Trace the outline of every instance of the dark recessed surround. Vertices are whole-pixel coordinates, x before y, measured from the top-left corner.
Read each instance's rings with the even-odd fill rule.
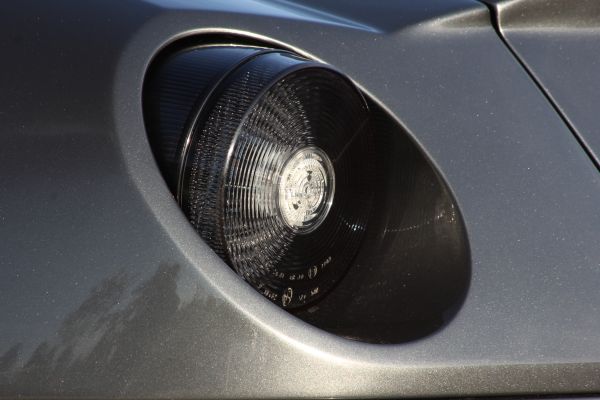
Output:
[[[158,57],[148,73],[144,94],[145,117],[151,145],[169,189],[198,233],[240,276],[270,300],[309,323],[340,336],[373,343],[397,343],[422,337],[442,327],[457,311],[468,288],[470,276],[469,246],[460,212],[443,180],[400,126],[376,103],[360,92],[348,78],[331,67],[283,50],[259,46],[205,45],[188,47],[171,47]]]

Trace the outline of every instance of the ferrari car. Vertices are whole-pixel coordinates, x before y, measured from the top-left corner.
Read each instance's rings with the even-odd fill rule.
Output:
[[[2,2],[0,19],[0,398],[409,398],[586,397],[600,394],[600,52],[600,2],[591,0],[179,0],[63,1],[24,0]]]

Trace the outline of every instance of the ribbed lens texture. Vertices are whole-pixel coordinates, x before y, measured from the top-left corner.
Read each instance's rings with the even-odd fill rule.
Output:
[[[171,189],[174,190],[177,180],[177,166],[179,159],[182,133],[196,102],[206,96],[212,87],[213,82],[246,57],[258,51],[254,48],[239,48],[233,52],[223,51],[223,47],[213,47],[176,54],[155,73],[158,79],[151,79],[148,91],[153,92],[155,101],[149,102],[148,124],[154,127],[161,134],[154,135],[155,153]],[[199,63],[203,68],[198,68]]]
[[[368,128],[368,112],[361,96],[351,84],[337,73],[286,53],[269,53],[256,58],[240,68],[224,81],[196,128],[183,174],[181,197],[184,210],[199,233],[237,272],[268,298],[287,309],[311,303],[327,293],[343,276],[360,246],[372,205],[372,134]]]

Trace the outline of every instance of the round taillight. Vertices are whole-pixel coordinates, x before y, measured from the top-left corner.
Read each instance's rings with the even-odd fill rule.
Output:
[[[361,94],[347,78],[326,65],[305,59],[289,52],[249,47],[214,46],[189,50],[171,55],[151,76],[146,94],[155,152],[169,185],[190,222],[203,239],[242,277],[269,299],[286,308],[302,306],[322,297],[342,278],[356,253],[365,231],[373,200],[373,139],[369,127],[369,110]]]

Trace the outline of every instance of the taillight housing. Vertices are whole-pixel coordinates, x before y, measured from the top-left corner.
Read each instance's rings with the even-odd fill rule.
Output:
[[[468,285],[470,267],[466,234],[456,203],[439,174],[397,122],[344,75],[333,67],[282,49],[243,45],[204,45],[188,48],[171,48],[153,63],[144,88],[144,111],[151,145],[168,187],[195,230],[226,263],[263,296],[306,321],[339,335],[372,342],[399,342],[417,337],[441,327],[461,302]]]

